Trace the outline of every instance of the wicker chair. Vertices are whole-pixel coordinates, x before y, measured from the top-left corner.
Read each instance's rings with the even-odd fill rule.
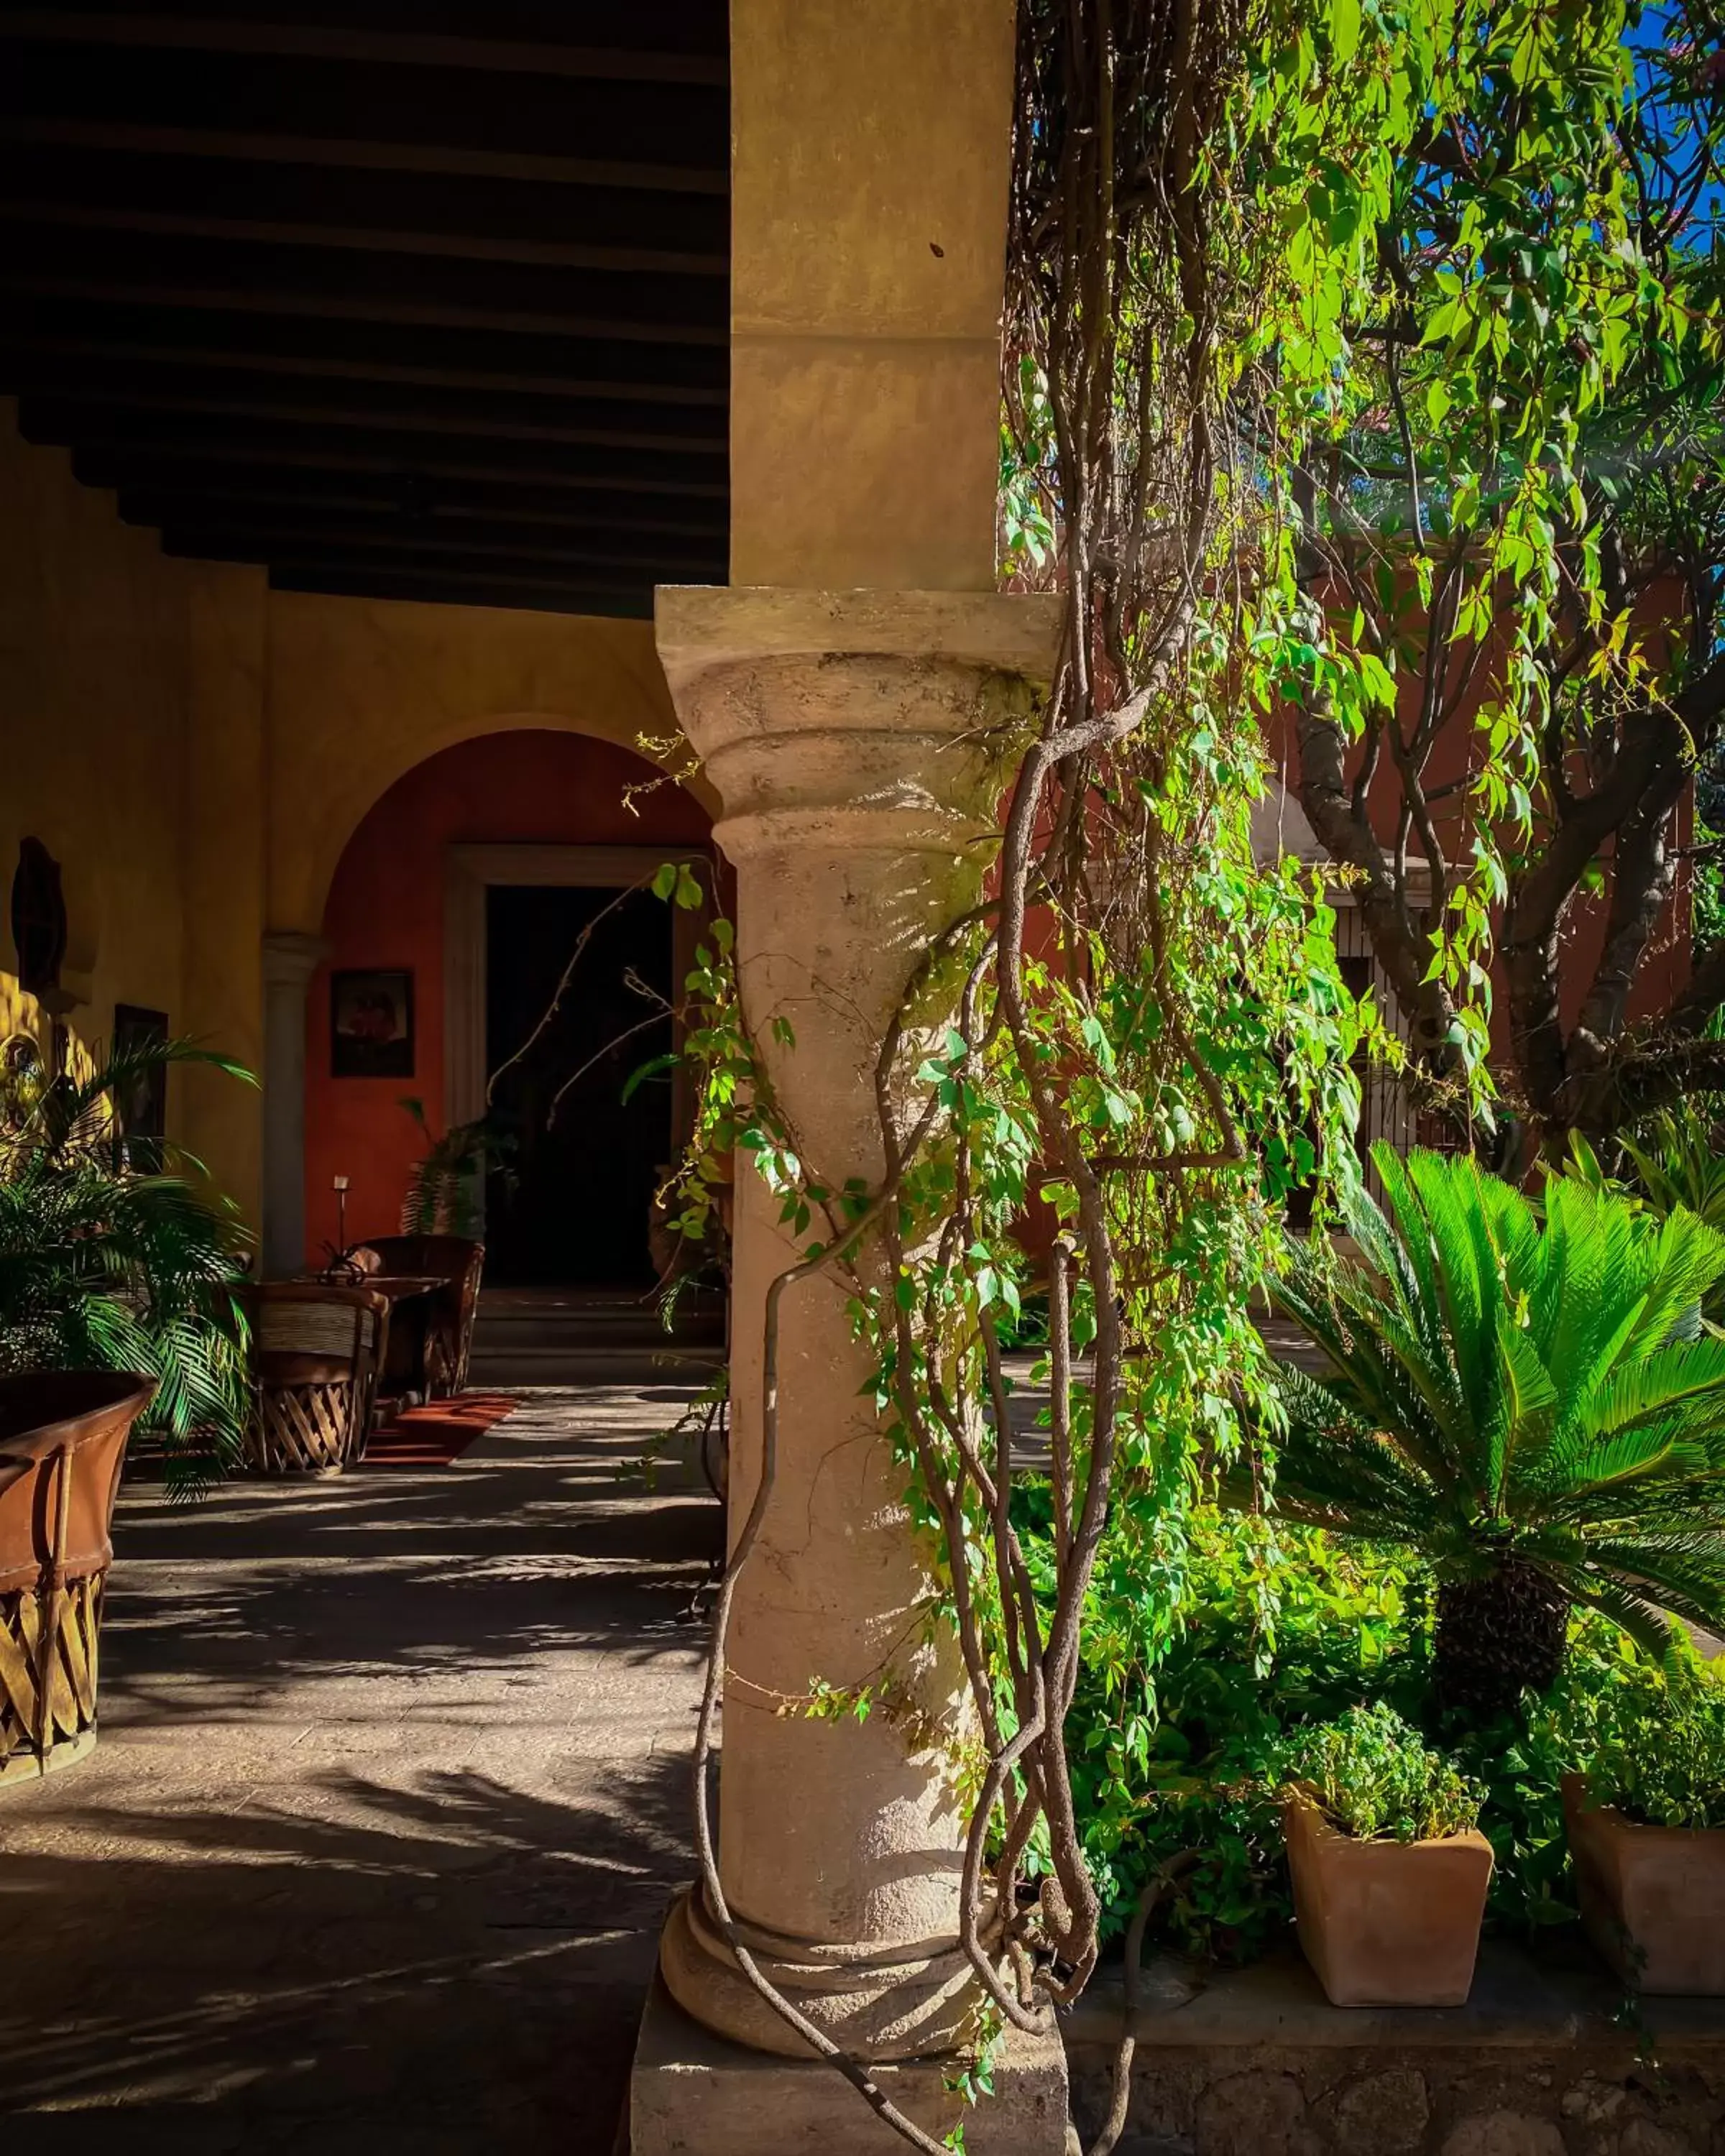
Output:
[[[363,1454],[388,1341],[389,1306],[385,1296],[367,1287],[266,1281],[252,1286],[247,1295],[254,1340],[254,1404],[247,1436],[248,1460],[264,1473],[305,1474],[338,1471]]]
[[[403,1235],[374,1238],[356,1247],[348,1256],[365,1270],[388,1276],[439,1276],[446,1285],[434,1296],[428,1327],[426,1363],[430,1398],[449,1397],[465,1389],[485,1252],[483,1243],[444,1235]],[[393,1370],[391,1376],[411,1383],[411,1373]]]
[[[111,1519],[127,1436],[154,1393],[154,1380],[128,1374],[80,1372],[33,1373],[0,1379],[0,1788],[35,1779],[82,1757],[95,1742],[100,1622],[105,1578],[112,1558]]]

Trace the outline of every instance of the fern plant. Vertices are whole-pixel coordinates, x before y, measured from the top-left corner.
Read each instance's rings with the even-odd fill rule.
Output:
[[[1725,1342],[1697,1332],[1697,1305],[1725,1272],[1725,1238],[1681,1208],[1660,1220],[1625,1195],[1565,1177],[1549,1181],[1542,1207],[1470,1161],[1377,1147],[1372,1155],[1386,1199],[1382,1209],[1358,1187],[1344,1202],[1358,1262],[1295,1243],[1274,1298],[1317,1342],[1330,1368],[1319,1378],[1286,1367],[1279,1378],[1287,1421],[1275,1472],[1275,1504],[1286,1514],[1338,1532],[1418,1548],[1437,1583],[1433,1670],[1440,1702],[1483,1716],[1556,1679],[1573,1605],[1599,1608],[1655,1655],[1669,1644],[1663,1610],[1715,1631],[1725,1625]]]
[[[99,1056],[86,1075],[59,1077],[11,1093],[0,1132],[0,1372],[101,1368],[153,1376],[157,1389],[142,1424],[164,1435],[173,1486],[191,1489],[239,1456],[247,1409],[247,1330],[235,1294],[249,1239],[235,1210],[179,1173],[133,1173],[118,1155],[110,1104],[163,1062],[200,1061],[246,1079],[238,1064],[184,1042],[147,1043]]]

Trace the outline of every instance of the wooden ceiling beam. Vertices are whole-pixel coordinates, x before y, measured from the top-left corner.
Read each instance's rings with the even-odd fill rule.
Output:
[[[555,270],[593,270],[615,275],[723,279],[728,273],[726,257],[566,241],[494,239],[455,233],[371,228],[357,223],[254,219],[213,207],[223,200],[219,188],[208,197],[213,207],[198,212],[159,211],[122,200],[74,203],[26,195],[0,196],[0,219],[9,223],[213,240],[225,244],[337,249],[342,253],[435,257]]]
[[[720,166],[674,165],[633,158],[600,158],[440,143],[402,143],[223,127],[169,125],[155,121],[103,121],[74,116],[0,110],[0,141],[62,146],[74,149],[492,179],[561,188],[616,190],[726,197],[729,169]]]
[[[37,0],[38,12],[50,10],[54,22],[102,15],[146,20],[168,15],[185,21],[208,20],[221,27],[238,23],[271,25],[284,20],[394,37],[407,34],[470,38],[480,33],[488,41],[588,48],[598,52],[642,50],[655,54],[684,54],[723,60],[729,50],[727,0],[653,0],[650,8],[619,7],[615,0],[486,0],[482,19],[477,18],[475,0]]]
[[[658,164],[635,157],[584,157],[516,149],[476,149],[452,142],[392,142],[223,127],[173,127],[157,121],[95,121],[67,115],[0,110],[0,142],[42,142],[75,149],[185,157],[221,157],[228,162],[321,166],[358,172],[434,172],[459,179],[506,179],[540,187],[599,187],[661,194],[727,194],[730,173],[719,167]]]
[[[420,327],[408,334],[393,326],[290,316],[105,303],[26,293],[14,295],[0,332],[0,343],[47,356],[224,368],[288,375],[652,404],[680,404],[721,411],[728,403],[726,354],[699,347],[516,336]]]
[[[105,367],[100,361],[49,358],[0,344],[0,388],[62,411],[167,413],[418,435],[627,449],[656,455],[722,459],[729,454],[723,416],[673,407],[656,407],[638,415],[609,403],[399,388],[353,381],[324,382],[159,367]],[[80,421],[69,415],[64,422],[75,439]]]
[[[602,584],[577,584],[569,580],[478,572],[470,576],[316,559],[271,564],[270,586],[280,590],[444,604],[498,606],[542,611],[650,620],[655,605],[651,584],[608,588]]]
[[[368,524],[350,516],[321,520],[262,513],[221,516],[190,504],[187,514],[164,520],[160,526],[165,551],[173,554],[260,561],[340,555],[411,562],[419,556],[472,562],[561,564],[575,572],[629,572],[653,583],[723,581],[723,548],[705,553],[679,552],[670,547],[634,549],[608,543],[594,534],[582,546],[515,526],[484,525],[449,531],[406,526],[399,520]]]
[[[663,81],[637,85],[531,74],[487,74],[456,67],[402,69],[374,63],[275,57],[262,64],[250,54],[138,48],[109,53],[54,39],[5,38],[0,75],[0,112],[24,121],[45,119],[223,130],[264,140],[272,136],[565,157],[577,143],[585,160],[711,172],[729,165],[729,103],[722,87]]]
[[[720,279],[728,275],[729,221],[724,198],[619,188],[557,189],[518,180],[284,164],[67,147],[0,140],[0,198],[15,219],[98,225],[117,219],[151,221],[136,228],[237,234],[291,244],[492,259],[553,267],[608,268]]]
[[[158,527],[171,523],[239,521],[249,513],[280,508],[290,516],[333,516],[353,512],[362,517],[407,519],[452,530],[493,527],[559,533],[590,543],[612,537],[630,545],[652,536],[700,542],[717,558],[725,555],[729,528],[722,513],[696,514],[696,506],[661,509],[631,496],[535,490],[529,486],[475,481],[403,480],[399,475],[263,465],[233,467],[178,462],[164,466],[131,455],[118,470],[118,510],[125,521]]]
[[[0,387],[17,390],[23,436],[67,448],[78,480],[115,490],[121,516],[157,530],[171,554],[263,563],[275,588],[644,618],[657,581],[720,581],[728,553],[729,39],[726,0],[0,0]]]
[[[56,296],[474,329],[624,342],[639,341],[704,345],[717,350],[728,346],[727,286],[719,280],[655,278],[536,268],[515,264],[379,254],[368,259],[362,276],[336,250],[265,244],[246,246],[179,237],[83,231],[18,221],[0,250],[0,290]]]
[[[228,349],[215,345],[145,343],[131,337],[77,336],[28,331],[0,338],[0,365],[5,353],[14,352],[37,362],[57,359],[105,359],[121,365],[170,363],[193,370],[223,369],[316,380],[367,382],[419,388],[657,405],[668,404],[723,411],[727,402],[726,389],[619,380],[600,381],[502,373],[337,357]]]
[[[547,76],[610,82],[668,83],[726,89],[729,64],[724,53],[655,50],[496,37],[484,38],[313,22],[234,18],[224,15],[81,9],[66,4],[50,8],[0,8],[0,36],[112,48],[141,48]]]
[[[113,489],[125,484],[129,459],[145,458],[171,467],[182,461],[295,466],[326,471],[383,474],[404,488],[435,487],[448,480],[516,484],[535,489],[726,502],[729,486],[724,476],[699,477],[665,467],[649,468],[629,454],[535,447],[526,458],[510,454],[511,444],[488,441],[465,457],[451,442],[373,447],[363,434],[338,440],[310,429],[254,427],[224,433],[214,427],[118,426],[110,413],[107,428],[65,429],[65,417],[32,399],[20,408],[20,426],[27,439],[70,448],[74,475],[88,485]]]

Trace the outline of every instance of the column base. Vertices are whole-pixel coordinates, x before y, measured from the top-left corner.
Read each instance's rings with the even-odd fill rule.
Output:
[[[655,1974],[643,2017],[630,2078],[628,2156],[901,2156],[906,2145],[824,2060],[790,2058],[752,2051],[711,2032],[685,2014]],[[1063,2045],[1058,2033],[1031,2037],[1009,2028],[995,2051],[992,2094],[972,2107],[944,2087],[952,2057],[906,2060],[870,2068],[882,2090],[899,2109],[939,2141],[963,2120],[967,2156],[1063,2156],[1067,2148],[1068,2078]]]
[[[855,2056],[873,2061],[950,2055],[971,2046],[983,2023],[986,1997],[957,1941],[932,1942],[916,1948],[816,1946],[744,1925],[742,1934],[762,1974],[822,2032]],[[687,1890],[673,1903],[661,1939],[660,1969],[672,1999],[703,2025],[752,2051],[807,2059],[809,2047],[753,1989],[709,1915],[699,1886]]]

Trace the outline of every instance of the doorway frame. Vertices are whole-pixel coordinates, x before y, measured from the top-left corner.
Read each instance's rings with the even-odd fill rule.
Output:
[[[623,887],[645,884],[665,864],[675,862],[706,867],[702,889],[711,896],[712,850],[703,844],[634,845],[497,842],[452,844],[444,849],[444,1113],[446,1127],[477,1120],[485,1113],[488,972],[486,893],[492,886],[565,888]],[[674,990],[693,968],[698,942],[710,920],[710,908],[689,909],[671,905],[671,961]],[[680,1065],[672,1075],[671,1149],[676,1158],[692,1129],[695,1103],[690,1074]],[[684,1029],[680,1019],[672,1019],[672,1047],[680,1050]],[[479,1196],[482,1222],[485,1193],[482,1178]]]

